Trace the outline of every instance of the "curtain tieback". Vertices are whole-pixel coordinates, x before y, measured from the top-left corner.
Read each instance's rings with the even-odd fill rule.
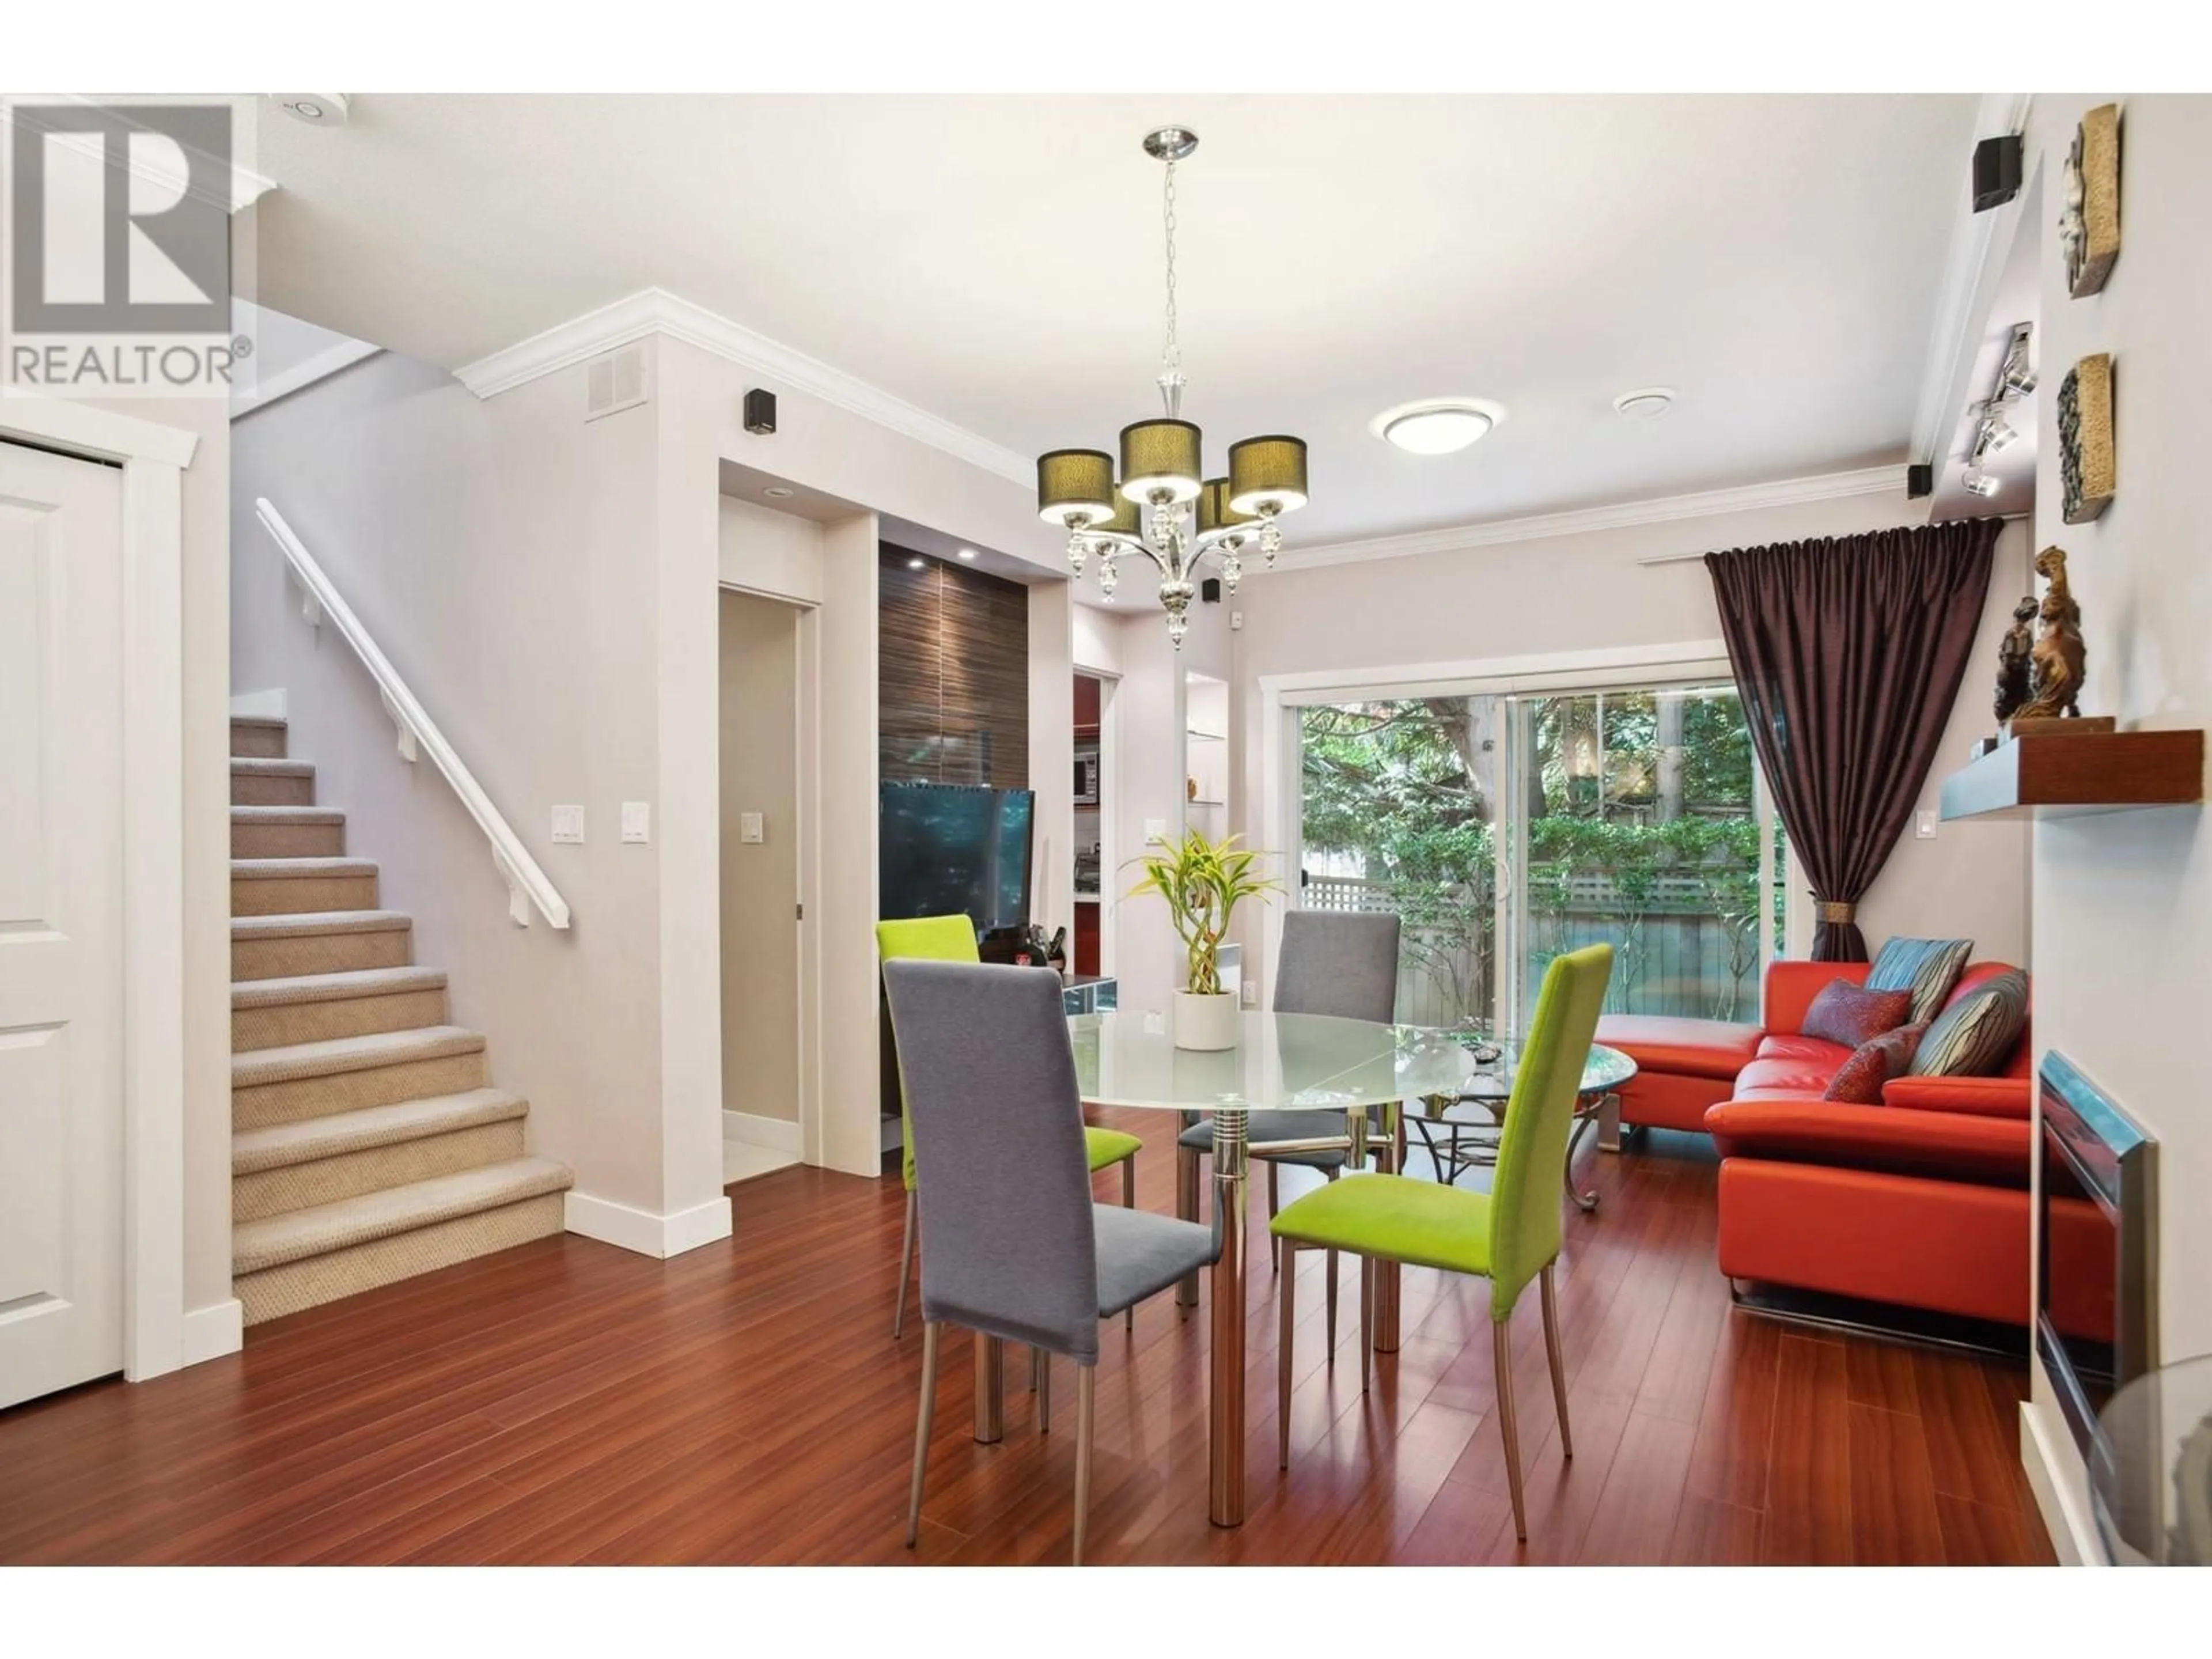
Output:
[[[1850,902],[1816,901],[1814,908],[1816,919],[1822,923],[1843,924],[1855,922],[1857,905]]]

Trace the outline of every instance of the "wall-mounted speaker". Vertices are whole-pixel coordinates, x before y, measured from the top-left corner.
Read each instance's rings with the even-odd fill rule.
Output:
[[[2021,186],[2023,146],[2021,135],[2014,134],[1985,139],[1978,143],[1973,153],[1972,179],[1972,211],[1978,213],[2004,204],[2016,197]]]
[[[1917,464],[1908,466],[1907,489],[1909,499],[1919,499],[1933,495],[1934,469],[1932,464]]]
[[[1222,600],[1222,584],[1218,578],[1205,578],[1200,583],[1200,597],[1203,603],[1218,604]]]
[[[747,391],[743,402],[743,425],[747,432],[761,435],[772,435],[776,430],[776,398],[774,392],[757,388]]]

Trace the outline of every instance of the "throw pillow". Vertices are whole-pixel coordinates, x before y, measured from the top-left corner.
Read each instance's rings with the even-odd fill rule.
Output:
[[[1991,979],[1957,1001],[1932,1024],[1913,1059],[1910,1074],[1927,1076],[1993,1076],[2000,1073],[2019,1041],[2027,1019],[2028,987],[2025,975],[2015,969]]]
[[[1871,1038],[1857,1048],[1832,1079],[1822,1098],[1828,1101],[1870,1105],[1883,1104],[1883,1087],[1889,1079],[1906,1075],[1917,1049],[1928,1028],[1924,1025],[1907,1025]]]
[[[1877,954],[1863,984],[1869,989],[1905,989],[1912,993],[1911,1019],[1916,1023],[1933,1020],[1949,995],[1970,956],[1973,942],[1970,939],[1947,939],[1894,938],[1887,941]]]
[[[1874,1037],[1906,1024],[1912,1010],[1913,997],[1908,990],[1869,990],[1838,977],[1821,989],[1812,1000],[1801,1026],[1802,1034],[1856,1048]]]

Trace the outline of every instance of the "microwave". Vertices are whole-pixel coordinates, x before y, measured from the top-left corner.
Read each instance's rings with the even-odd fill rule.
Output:
[[[1097,805],[1099,802],[1100,761],[1096,751],[1077,754],[1073,764],[1073,803],[1078,805]]]

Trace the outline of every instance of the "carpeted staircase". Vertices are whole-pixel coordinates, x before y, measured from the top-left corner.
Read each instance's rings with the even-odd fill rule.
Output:
[[[232,999],[234,1281],[249,1325],[562,1231],[567,1166],[526,1153],[526,1101],[492,1086],[483,1036],[448,1024],[445,972],[411,965],[411,921],[379,908],[377,866],[345,855],[343,813],[315,806],[313,766],[288,758],[283,720],[236,717],[232,723]]]

